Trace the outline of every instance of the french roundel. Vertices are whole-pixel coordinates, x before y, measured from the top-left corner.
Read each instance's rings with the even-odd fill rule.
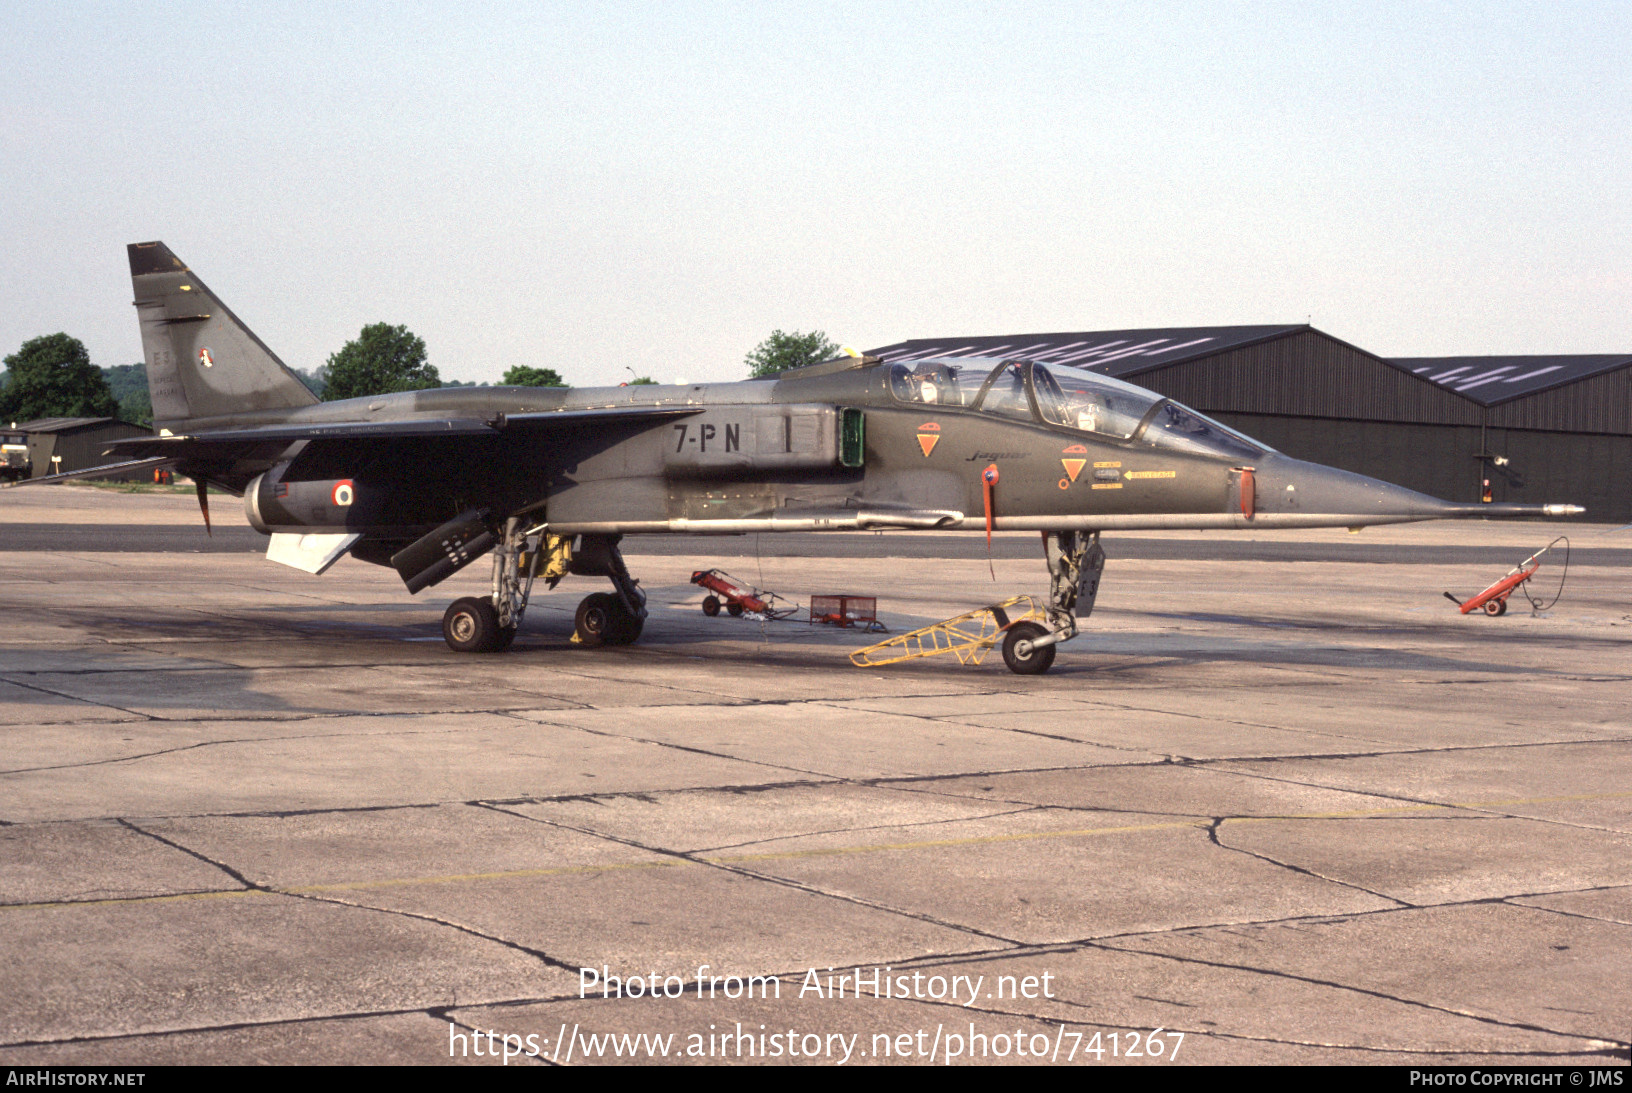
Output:
[[[331,496],[333,504],[338,507],[346,507],[351,505],[354,498],[353,484],[351,480],[341,480],[334,485]]]

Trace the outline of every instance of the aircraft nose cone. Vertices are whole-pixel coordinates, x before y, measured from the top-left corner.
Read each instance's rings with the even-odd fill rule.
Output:
[[[1443,515],[1460,507],[1431,496],[1358,474],[1323,465],[1276,455],[1261,461],[1256,471],[1256,511],[1267,514],[1350,515],[1375,519],[1380,517],[1421,518]]]

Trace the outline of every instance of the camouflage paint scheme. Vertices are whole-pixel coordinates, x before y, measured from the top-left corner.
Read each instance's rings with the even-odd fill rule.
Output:
[[[988,527],[987,468],[995,468],[989,511],[991,527],[1060,533],[1142,529],[1354,526],[1448,517],[1563,514],[1570,506],[1457,505],[1344,471],[1290,459],[1153,393],[1095,374],[1028,361],[952,359],[882,363],[871,357],[844,357],[761,381],[571,389],[490,387],[426,390],[323,403],[161,242],[128,247],[158,436],[119,444],[132,457],[166,461],[201,482],[244,496],[251,523],[271,535],[339,536],[356,557],[405,570],[401,552],[417,543],[429,551],[450,520],[478,521],[497,538],[523,525],[561,537],[603,537],[614,551],[619,534],[897,528],[978,531]],[[449,548],[450,572],[473,559]]]

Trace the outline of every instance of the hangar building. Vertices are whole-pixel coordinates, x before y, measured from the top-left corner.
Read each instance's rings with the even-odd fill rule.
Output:
[[[16,424],[9,431],[25,435],[34,478],[122,461],[126,457],[103,455],[111,441],[140,436],[152,436],[150,430],[109,417],[72,418],[58,417],[40,419]]]
[[[1093,369],[1144,386],[1196,408],[1290,455],[1362,473],[1450,500],[1477,501],[1488,478],[1493,501],[1581,503],[1592,521],[1632,521],[1632,356],[1481,357],[1387,360],[1305,325],[1132,330],[911,340],[870,351],[888,362],[943,356],[1023,358]]]

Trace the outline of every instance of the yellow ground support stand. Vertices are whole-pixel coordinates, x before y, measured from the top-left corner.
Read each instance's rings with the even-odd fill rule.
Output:
[[[906,660],[949,653],[957,657],[961,664],[980,664],[987,653],[1003,640],[1005,630],[1014,623],[1025,620],[1045,621],[1044,614],[1031,595],[1020,595],[999,603],[971,611],[852,652],[849,657],[856,666],[873,667],[898,663]]]

